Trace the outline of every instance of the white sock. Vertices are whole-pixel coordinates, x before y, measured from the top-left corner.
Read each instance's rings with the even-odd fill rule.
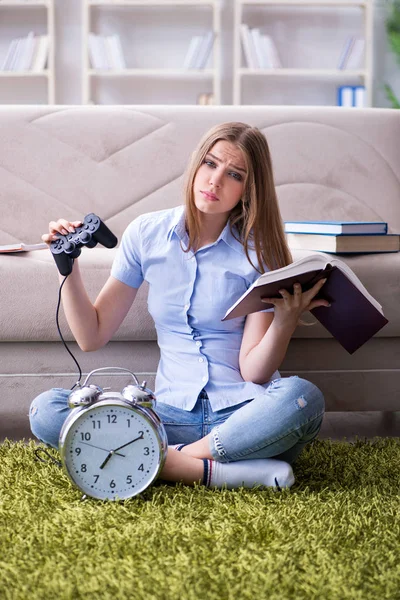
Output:
[[[204,473],[203,484],[208,487],[212,487],[234,489],[240,487],[252,488],[257,486],[268,487],[273,487],[277,489],[288,488],[292,486],[295,480],[291,466],[287,463],[283,461],[274,459],[258,459],[238,461],[229,463],[221,463],[213,460],[203,459],[204,465]]]
[[[181,443],[180,444],[170,445],[169,448],[173,448],[172,449],[180,451],[183,447],[187,445],[188,444]]]

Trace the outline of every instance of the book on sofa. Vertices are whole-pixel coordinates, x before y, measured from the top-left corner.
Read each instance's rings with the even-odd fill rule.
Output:
[[[289,247],[294,250],[300,249],[326,252],[331,253],[367,253],[390,252],[398,252],[400,249],[400,235],[392,234],[381,235],[377,234],[360,235],[324,234],[287,233],[286,236]]]
[[[30,244],[18,243],[6,245],[0,245],[0,253],[24,252],[42,249],[48,248],[48,244],[44,243]]]
[[[330,221],[286,221],[284,225],[286,233],[305,233],[336,234],[386,234],[388,230],[388,224],[385,222],[368,222]]]
[[[262,302],[262,298],[281,297],[278,290],[285,289],[293,294],[293,284],[299,282],[302,286],[303,291],[310,289],[316,282],[323,278],[328,278],[318,296],[327,300],[331,303],[331,307],[318,307],[310,311],[350,354],[354,352],[380,330],[388,321],[383,314],[382,306],[370,294],[349,266],[338,258],[325,255],[321,253],[311,255],[294,262],[287,266],[262,274],[238,300],[228,309],[222,320],[240,317],[272,307],[274,305]]]

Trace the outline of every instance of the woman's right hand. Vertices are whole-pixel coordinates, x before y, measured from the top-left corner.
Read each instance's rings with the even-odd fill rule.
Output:
[[[49,233],[43,234],[41,240],[49,245],[53,241],[59,237],[59,234],[64,235],[74,232],[76,227],[82,225],[82,221],[77,221],[71,222],[64,219],[60,219],[57,221],[51,221],[49,224]]]

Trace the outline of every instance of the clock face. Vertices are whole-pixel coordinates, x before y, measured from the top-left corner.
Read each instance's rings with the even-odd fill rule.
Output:
[[[139,493],[149,486],[157,476],[165,457],[165,445],[159,431],[160,425],[147,414],[143,409],[130,407],[127,403],[117,400],[105,400],[94,404],[90,408],[80,411],[78,415],[61,435],[60,449],[63,461],[71,480],[86,494],[99,499],[123,499],[131,497]]]

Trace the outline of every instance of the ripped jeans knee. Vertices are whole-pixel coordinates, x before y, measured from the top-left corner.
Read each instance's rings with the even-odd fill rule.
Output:
[[[213,429],[210,436],[210,451],[214,459],[219,462],[227,462],[241,460],[271,458],[279,458],[291,463],[298,457],[304,447],[317,436],[322,423],[325,405],[322,393],[315,385],[308,381],[295,376],[275,380],[266,388],[265,392],[235,412],[224,422]]]

